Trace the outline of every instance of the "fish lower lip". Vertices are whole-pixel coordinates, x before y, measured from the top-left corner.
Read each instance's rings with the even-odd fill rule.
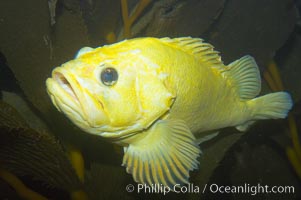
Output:
[[[79,100],[75,92],[70,83],[67,79],[63,74],[59,72],[55,72],[53,76],[54,80],[59,84],[62,89],[72,97],[75,101],[79,102]]]

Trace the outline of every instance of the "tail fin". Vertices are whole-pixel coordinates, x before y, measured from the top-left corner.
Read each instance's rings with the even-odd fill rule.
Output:
[[[274,93],[268,94],[267,95],[260,97],[254,99],[249,102],[254,105],[254,118],[255,120],[264,119],[276,119],[283,118],[287,117],[287,115],[293,104],[290,94],[286,92],[278,92]]]

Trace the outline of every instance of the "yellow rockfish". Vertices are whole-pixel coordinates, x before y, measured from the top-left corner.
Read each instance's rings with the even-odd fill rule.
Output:
[[[197,159],[200,154],[199,143],[217,135],[218,129],[233,126],[243,132],[255,120],[285,118],[292,105],[291,96],[285,92],[279,92],[257,97],[261,89],[261,78],[256,62],[251,56],[245,56],[225,66],[216,50],[209,44],[198,38],[184,37],[174,39],[168,38],[139,38],[122,41],[118,43],[93,49],[88,47],[82,48],[74,59],[53,70],[52,77],[47,79],[47,91],[57,109],[62,112],[75,124],[86,132],[104,137],[124,147],[124,153],[123,164],[126,168],[127,172],[132,174],[135,181],[148,184],[163,184],[171,187],[176,184],[182,184],[189,183],[189,171],[198,168],[198,163]]]

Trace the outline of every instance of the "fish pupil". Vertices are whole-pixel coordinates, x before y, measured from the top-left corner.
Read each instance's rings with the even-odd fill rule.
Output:
[[[104,85],[110,86],[114,85],[117,81],[118,79],[118,75],[117,71],[113,68],[105,68],[101,73],[101,80]]]

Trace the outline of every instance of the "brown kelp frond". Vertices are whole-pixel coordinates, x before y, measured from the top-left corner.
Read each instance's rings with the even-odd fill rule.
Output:
[[[296,172],[300,179],[301,177],[301,147],[298,133],[297,128],[296,121],[293,115],[289,113],[288,120],[288,124],[292,143],[292,147],[287,147],[286,151],[288,159],[289,159]],[[280,91],[284,90],[284,88],[280,74],[280,73],[275,62],[271,61],[268,65],[266,70],[264,73],[264,77],[268,84],[270,88],[274,91]]]
[[[69,159],[77,175],[81,182],[84,182],[84,177],[85,169],[84,162],[84,158],[81,151],[73,146],[69,146],[67,150],[68,150],[68,153]]]
[[[5,127],[8,129],[27,129],[29,128],[25,121],[21,116],[14,108],[10,106],[6,103],[2,101],[0,101],[0,127]]]
[[[34,130],[27,126],[20,116],[12,107],[5,103],[0,101],[0,162],[1,168],[5,169],[19,176],[31,176],[35,179],[45,183],[51,187],[55,187],[69,191],[79,190],[81,184],[76,174],[71,165],[67,156],[63,150],[62,147],[54,137],[46,133],[41,133]]]
[[[20,180],[13,174],[6,170],[4,170],[0,168],[0,177],[8,183],[11,187],[15,189],[16,193],[23,199],[32,200],[48,200],[45,197],[37,193],[24,185],[21,180]]]
[[[301,179],[301,150],[297,128],[296,121],[292,114],[290,115],[288,119],[289,123],[290,135],[291,135],[292,147],[287,147],[286,151],[288,158],[290,161],[300,179]]]
[[[122,25],[124,26],[123,35],[124,38],[129,38],[132,36],[131,31],[131,27],[133,24],[139,17],[143,11],[151,2],[150,0],[143,0],[139,1],[135,9],[131,15],[129,15],[128,8],[128,4],[127,0],[121,0],[122,15],[123,21],[124,24]]]

